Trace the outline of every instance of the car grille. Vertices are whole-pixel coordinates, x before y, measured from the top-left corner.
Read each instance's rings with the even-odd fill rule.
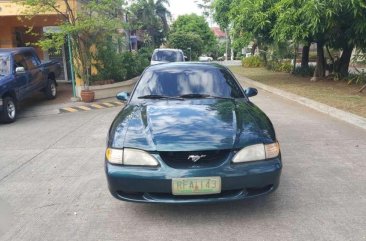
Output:
[[[162,159],[168,166],[179,169],[211,167],[219,166],[221,164],[227,159],[230,153],[230,150],[216,150],[212,151],[205,151],[183,152],[159,152],[160,156]],[[197,156],[203,156],[199,160],[195,162],[191,159],[187,158],[192,155]]]

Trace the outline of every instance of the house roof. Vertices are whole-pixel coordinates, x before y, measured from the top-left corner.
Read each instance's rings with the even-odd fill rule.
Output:
[[[219,27],[212,27],[211,29],[215,36],[215,37],[219,38],[223,38],[226,37],[225,31],[224,33]]]

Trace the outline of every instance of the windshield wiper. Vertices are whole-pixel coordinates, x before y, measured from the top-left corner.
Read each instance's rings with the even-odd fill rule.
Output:
[[[190,93],[192,94],[187,94],[181,95],[178,97],[185,98],[206,98],[223,99],[227,99],[231,100],[235,99],[231,97],[215,96],[207,94],[200,94]]]
[[[162,95],[150,94],[152,95],[149,95],[139,96],[138,99],[167,99],[180,100],[184,100],[183,98],[179,97],[168,96]]]

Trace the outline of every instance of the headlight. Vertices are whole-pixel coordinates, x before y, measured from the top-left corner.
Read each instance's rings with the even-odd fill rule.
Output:
[[[107,148],[106,153],[106,157],[108,161],[109,162],[113,164],[123,164],[123,150],[117,149]]]
[[[126,148],[122,150],[116,149],[108,148],[106,152],[106,157],[108,161],[109,162],[113,164],[127,165],[140,166],[158,166],[158,163],[156,159],[148,153],[144,151],[141,150],[131,149]]]
[[[278,143],[276,142],[277,143],[267,144],[257,144],[246,147],[240,150],[234,157],[232,161],[234,163],[238,163],[254,161],[269,159],[274,158],[278,156],[280,152],[280,148]]]

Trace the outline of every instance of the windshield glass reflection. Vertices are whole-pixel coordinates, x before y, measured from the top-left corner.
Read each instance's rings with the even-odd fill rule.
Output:
[[[190,68],[178,66],[173,68],[146,71],[139,83],[132,98],[132,101],[136,101],[139,96],[151,95],[176,96],[180,96],[190,94],[196,94],[232,98],[242,98],[244,97],[239,87],[231,75],[225,69],[211,68],[197,68],[190,66]]]

